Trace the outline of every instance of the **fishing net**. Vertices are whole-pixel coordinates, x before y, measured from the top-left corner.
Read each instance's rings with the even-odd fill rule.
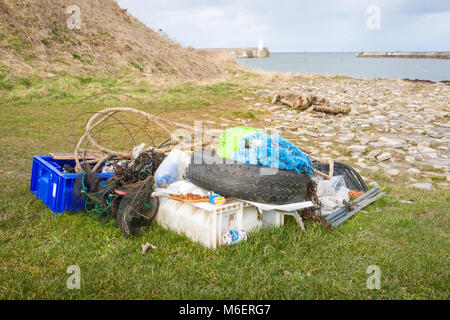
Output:
[[[256,129],[244,127],[238,127],[225,130],[219,140],[218,154],[242,163],[257,165],[261,165],[265,167],[273,167],[285,170],[291,170],[298,173],[305,172],[309,178],[313,176],[312,160],[304,153],[290,142],[282,137],[278,134],[274,134],[270,135],[262,132],[255,131]]]
[[[126,161],[116,161],[112,164],[114,171],[114,176],[106,180],[103,178],[88,165],[83,165],[83,172],[75,181],[73,189],[73,195],[74,201],[81,198],[85,203],[85,211],[94,214],[96,218],[102,218],[106,221],[110,219],[115,219],[116,225],[120,227],[126,237],[132,236],[138,234],[141,229],[151,223],[157,212],[159,204],[159,199],[151,196],[154,190],[154,174],[166,155],[151,149],[143,152],[134,159]]]
[[[144,181],[149,176],[154,176],[157,169],[165,158],[165,155],[152,149],[146,151],[141,153],[138,157],[133,160],[127,161],[122,163],[118,161],[114,168],[114,180],[119,184],[124,185],[136,183],[140,181]]]
[[[119,202],[116,218],[117,224],[122,230],[125,236],[127,237],[138,234],[141,228],[151,223],[157,212],[159,201],[157,197],[150,197],[154,190],[154,179],[151,175],[149,178],[132,186],[128,185],[125,189],[121,190],[124,194]]]

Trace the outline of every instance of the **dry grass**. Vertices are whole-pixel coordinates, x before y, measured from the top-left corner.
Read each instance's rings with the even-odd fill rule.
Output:
[[[120,8],[114,0],[1,0],[0,5],[0,62],[9,67],[10,71],[15,74],[26,74],[33,73],[44,74],[64,71],[71,74],[90,74],[99,72],[104,75],[136,73],[149,78],[191,79],[200,80],[221,77],[227,67],[240,67],[231,57],[190,48],[183,48],[179,44],[168,41]],[[80,7],[81,15],[81,30],[71,30],[67,28],[67,20],[71,14],[66,14],[67,8],[74,4]]]

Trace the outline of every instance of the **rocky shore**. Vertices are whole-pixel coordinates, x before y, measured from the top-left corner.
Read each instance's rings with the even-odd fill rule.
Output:
[[[331,158],[351,163],[364,174],[374,176],[379,175],[407,183],[416,188],[429,188],[437,187],[448,189],[450,184],[450,86],[443,83],[415,83],[399,80],[374,79],[368,80],[339,77],[330,77],[313,76],[309,77],[298,77],[271,85],[266,90],[258,91],[261,102],[251,102],[250,109],[264,111],[264,120],[268,128],[277,129],[299,146],[304,146],[312,155]],[[323,98],[333,105],[350,107],[351,111],[348,115],[332,115],[315,111],[313,107],[303,111],[295,110],[287,106],[269,103],[278,92],[287,90],[303,94],[308,94]]]

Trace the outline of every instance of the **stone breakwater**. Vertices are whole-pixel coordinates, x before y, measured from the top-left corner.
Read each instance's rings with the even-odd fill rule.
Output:
[[[212,51],[216,51],[228,53],[232,55],[233,57],[238,58],[262,58],[269,57],[270,53],[269,48],[265,47],[260,50],[260,49],[255,47],[253,48],[222,48],[206,49],[204,50]]]
[[[418,184],[448,189],[450,184],[450,86],[442,83],[420,84],[397,80],[373,80],[334,77],[307,76],[295,76],[290,80],[276,81],[264,89],[255,91],[256,99],[243,97],[250,111],[260,114],[262,123],[254,124],[250,120],[238,119],[240,123],[275,129],[298,146],[319,157],[328,157],[354,165],[364,176],[376,181],[378,174],[398,183]],[[302,112],[279,104],[271,104],[272,96],[283,90],[314,95],[325,99],[331,104],[351,107],[350,114],[335,116],[314,111],[312,107]]]
[[[417,58],[424,59],[422,58],[429,59],[450,59],[450,52],[359,52],[356,57],[377,58]]]

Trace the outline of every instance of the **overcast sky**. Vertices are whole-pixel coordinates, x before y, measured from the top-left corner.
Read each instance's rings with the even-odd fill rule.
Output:
[[[273,52],[314,51],[394,51],[398,50],[411,51],[450,51],[450,0],[213,0],[118,0],[120,7],[128,9],[131,14],[155,30],[162,29],[172,38],[185,46],[191,46],[199,48],[216,47],[238,47],[257,46],[259,40],[263,40],[265,45]]]

